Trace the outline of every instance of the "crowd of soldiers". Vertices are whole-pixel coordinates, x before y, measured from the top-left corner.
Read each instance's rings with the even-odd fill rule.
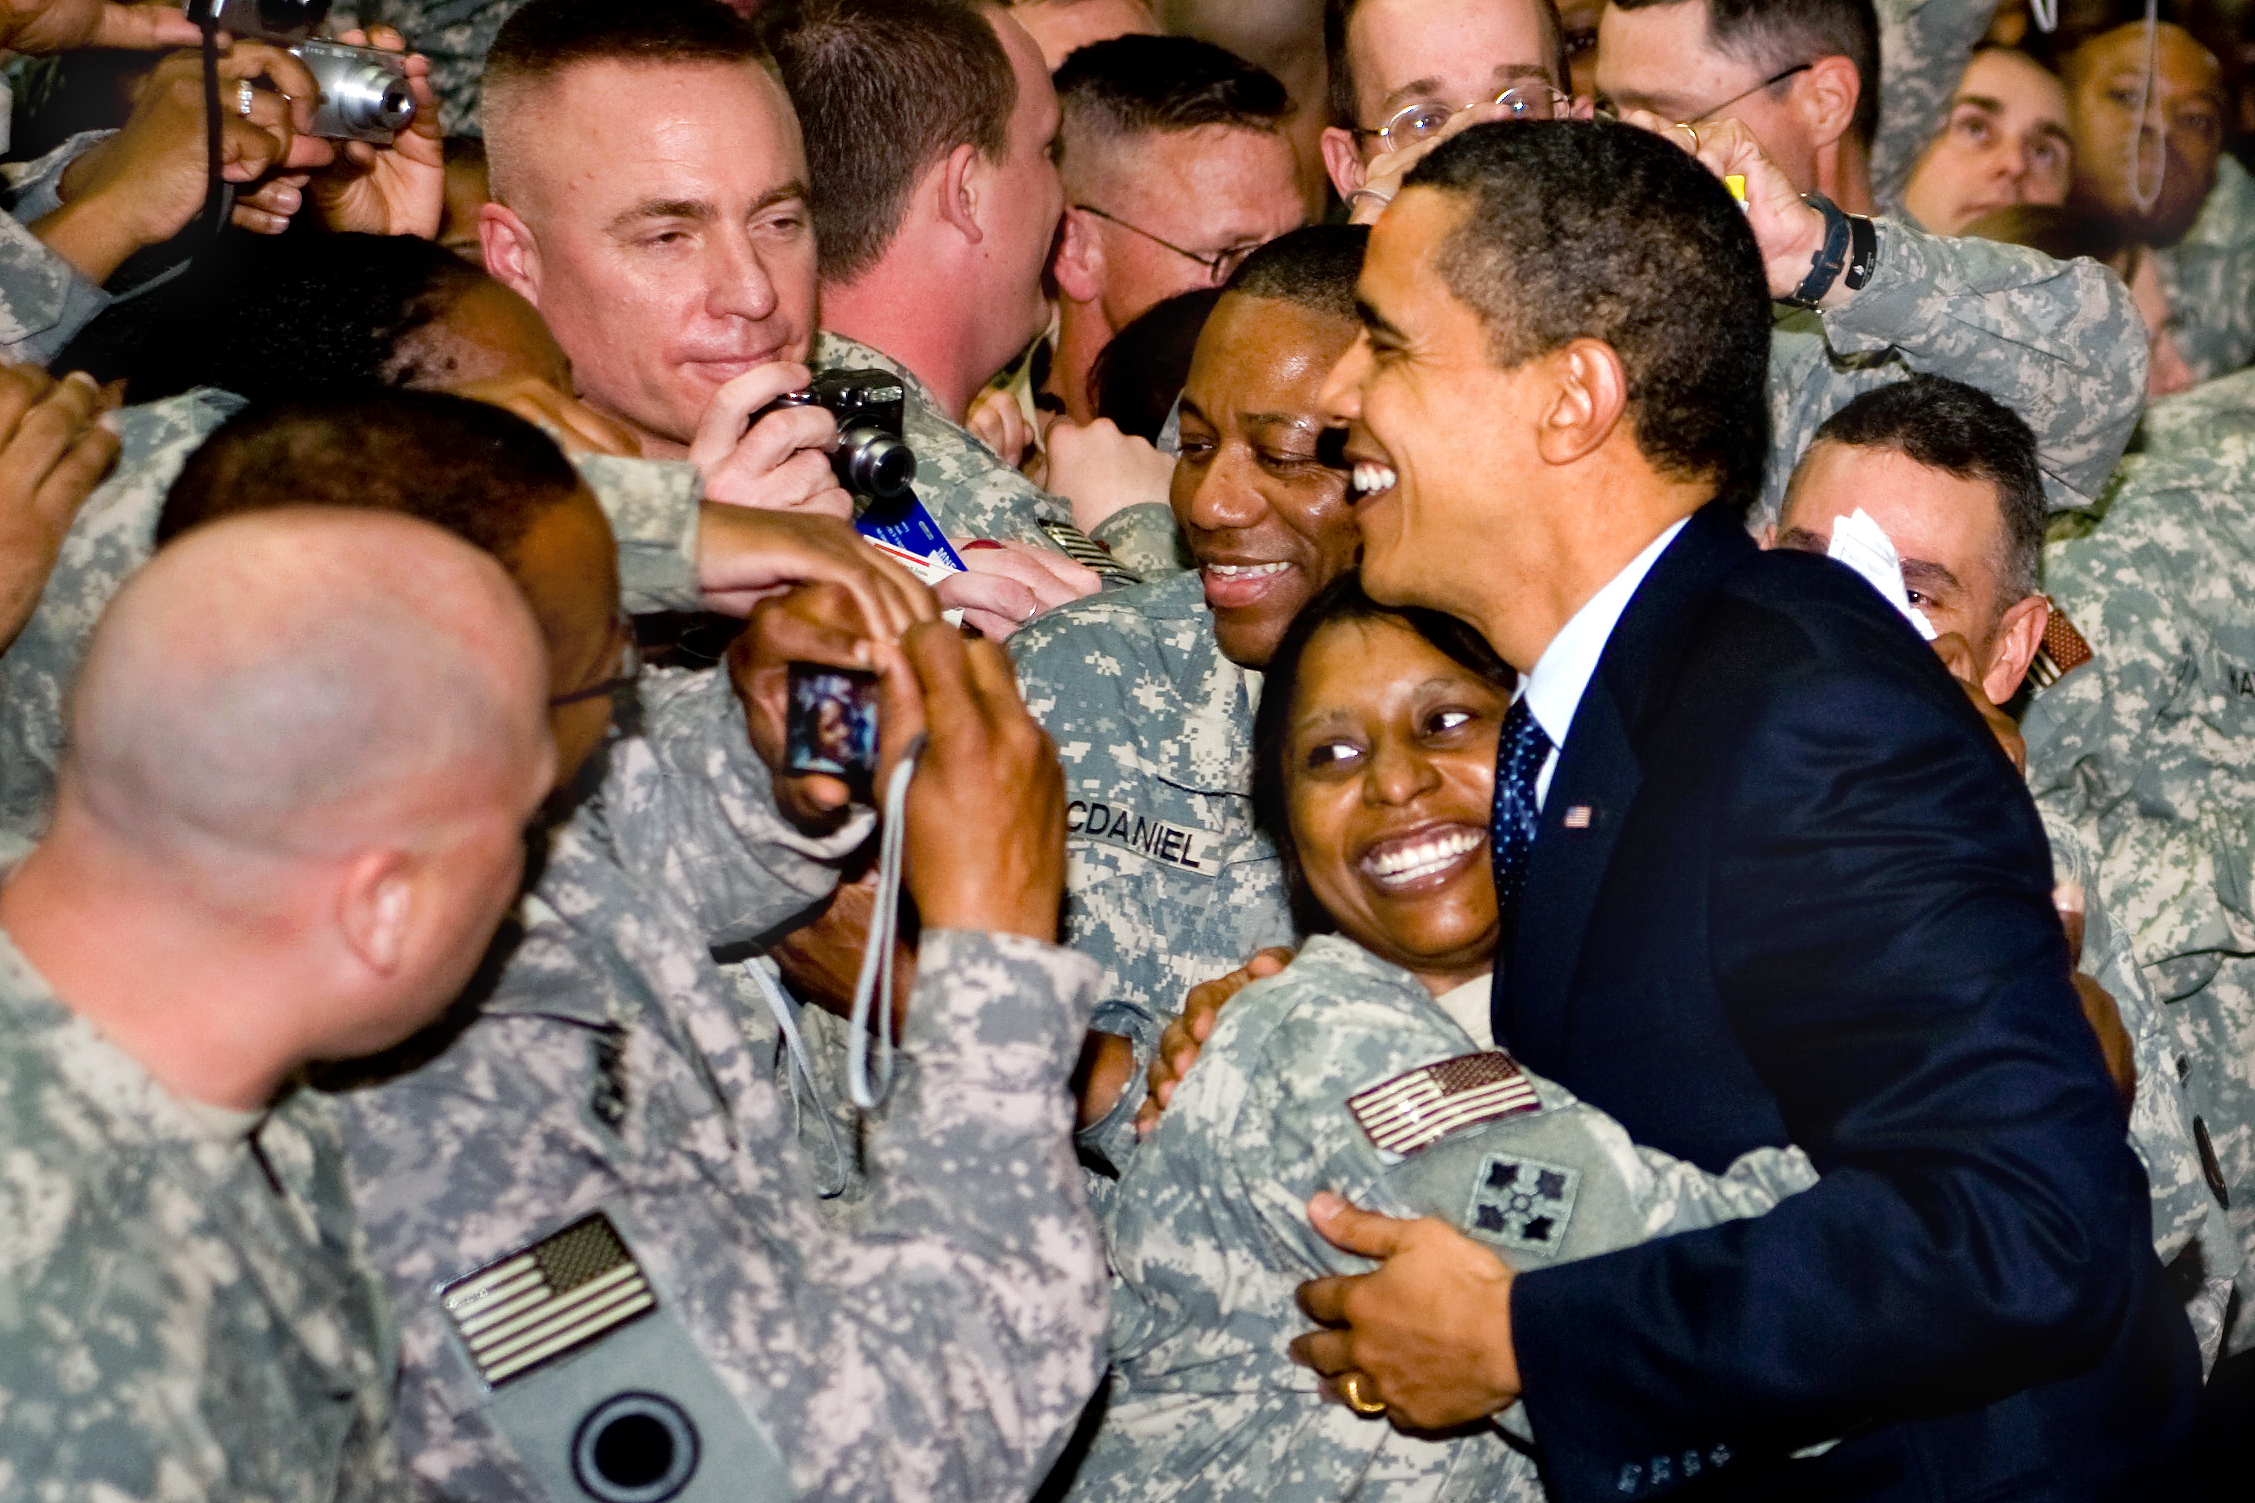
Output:
[[[1915,628],[2013,772],[1998,828],[2040,819],[2076,1014],[2143,1189],[2137,1240],[2200,1397],[2135,1467],[1980,1497],[2238,1497],[2255,1388],[2255,189],[2255,8],[2211,0],[683,0],[375,0],[306,9],[18,0],[0,7],[10,114],[0,271],[0,1499],[1570,1498],[1698,1494],[1956,1498],[1988,1474],[1837,1484],[1901,1415],[1818,1404],[1658,1454],[1592,1452],[1532,1387],[1461,1423],[1368,1360],[1335,1363],[1301,1333],[1357,1326],[1320,1291],[1393,1258],[1320,1197],[1454,1227],[1514,1271],[1726,1228],[1872,1169],[1794,1116],[1746,1154],[1704,1154],[1505,1035],[1493,932],[1469,969],[1422,968],[1356,927],[1297,824],[1296,707],[1338,680],[1342,623],[1392,657],[1373,683],[1449,682],[1479,733],[1462,821],[1487,916],[1517,914],[1509,786],[1541,773],[1500,726],[1534,671],[1445,579],[1411,589],[1372,568],[1384,506],[1481,556],[1393,432],[1427,430],[1456,491],[1510,491],[1444,382],[1386,384],[1390,364],[1437,358],[1395,320],[1380,245],[1541,332],[1479,343],[1498,368],[1598,344],[1627,352],[1560,402],[1630,412],[1643,482],[1717,497],[1761,548],[1831,555]],[[865,419],[795,395],[850,372],[879,384],[915,470],[906,532],[845,462]],[[805,754],[808,665],[865,685],[880,741],[859,771]],[[1521,1094],[1405,1148],[1373,1125],[1371,1095],[1465,1059],[1433,1092]],[[339,131],[316,26],[412,107],[383,131]],[[2100,1360],[2029,1329],[2000,1361],[2030,1390]],[[1767,343],[1765,396],[1713,417],[1731,339]],[[1903,1413],[1979,1408],[1941,1356]],[[1417,238],[1442,197],[1511,220]],[[1961,1264],[2038,1256],[2004,1231]],[[2044,1236],[2098,1238],[2063,1202]]]

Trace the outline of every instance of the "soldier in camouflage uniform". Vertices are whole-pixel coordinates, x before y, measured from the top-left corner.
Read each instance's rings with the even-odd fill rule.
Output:
[[[1305,1279],[1369,1271],[1367,1261],[1338,1251],[1308,1225],[1306,1201],[1326,1189],[1388,1215],[1440,1215],[1524,1270],[1764,1211],[1817,1179],[1800,1149],[1756,1149],[1718,1176],[1632,1143],[1619,1125],[1550,1081],[1522,1075],[1485,1042],[1485,988],[1467,1016],[1484,1026],[1473,1037],[1415,976],[1338,935],[1321,935],[1278,977],[1253,983],[1232,1001],[1156,1128],[1132,1153],[1112,1198],[1105,1228],[1113,1266],[1110,1403],[1070,1499],[1237,1499],[1536,1500],[1544,1497],[1532,1460],[1486,1426],[1447,1440],[1410,1434],[1320,1400],[1316,1375],[1287,1358],[1285,1344],[1306,1325],[1294,1295]],[[1385,1147],[1357,1102],[1443,1061],[1521,1080],[1525,1094],[1431,1143]],[[1523,1410],[1509,1415],[1524,1439]]]
[[[1752,523],[1757,529],[1775,519],[1795,463],[1822,422],[1857,395],[1915,372],[1945,376],[1984,391],[2023,417],[2034,431],[2047,500],[2054,511],[2094,505],[2136,425],[2145,390],[2144,325],[2119,277],[2087,259],[2061,263],[2022,247],[1932,236],[1893,219],[1877,221],[1878,257],[1870,281],[1843,306],[1823,313],[1797,312],[1780,320],[1774,330],[1769,381],[1773,453]]]
[[[321,517],[299,512],[216,528],[148,569],[107,618],[77,693],[74,750],[55,832],[10,871],[0,952],[0,1386],[0,1491],[45,1499],[405,1499],[390,1428],[394,1349],[379,1282],[361,1255],[333,1114],[297,1079],[309,1056],[385,1045],[430,1019],[469,971],[485,934],[451,904],[388,917],[394,963],[383,968],[342,929],[357,872],[391,841],[415,850],[434,889],[491,916],[516,878],[515,831],[545,791],[553,757],[540,715],[545,673],[536,629],[519,593],[490,561],[432,528],[389,517]],[[351,704],[305,690],[314,677],[348,675],[364,692]],[[105,936],[99,959],[84,951],[87,932]]]
[[[0,827],[31,836],[44,826],[62,739],[62,704],[89,634],[112,593],[149,557],[166,492],[190,453],[243,404],[229,392],[201,389],[114,414],[122,450],[112,475],[80,506],[32,617],[0,658]],[[587,455],[577,462],[619,540],[622,594],[630,612],[698,609],[699,484],[688,464]]]
[[[1260,946],[1292,943],[1295,932],[1274,848],[1251,820],[1251,735],[1262,667],[1298,606],[1355,564],[1360,547],[1342,473],[1318,459],[1321,380],[1354,339],[1353,292],[1367,231],[1317,226],[1280,237],[1246,259],[1202,330],[1183,401],[1184,454],[1174,473],[1174,506],[1203,569],[1073,603],[1030,624],[1010,644],[1028,706],[1056,742],[1066,770],[1069,873],[1065,931],[1069,943],[1102,962],[1106,979],[1096,1029],[1129,1040],[1135,1056],[1127,1087],[1083,1139],[1098,1160],[1125,1151],[1157,1032],[1192,986],[1233,969]],[[1219,618],[1208,602],[1208,570],[1227,605]]]
[[[1347,577],[1302,611],[1273,657],[1257,738],[1266,762],[1254,772],[1264,823],[1294,850],[1291,887],[1328,904],[1337,933],[1316,936],[1281,975],[1251,984],[1230,1004],[1161,1121],[1127,1161],[1105,1222],[1114,1271],[1111,1400],[1073,1496],[1321,1499],[1539,1497],[1532,1464],[1485,1428],[1447,1440],[1407,1436],[1319,1403],[1315,1376],[1287,1359],[1301,1280],[1366,1269],[1323,1242],[1304,1214],[1309,1199],[1327,1189],[1392,1216],[1440,1216],[1521,1269],[1534,1269],[1766,1209],[1817,1178],[1798,1149],[1760,1148],[1718,1175],[1634,1146],[1618,1124],[1495,1052],[1487,979],[1499,918],[1484,841],[1434,855],[1436,830],[1484,827],[1495,777],[1496,738],[1513,678],[1463,626],[1374,608]],[[1419,885],[1383,894],[1371,863],[1391,854],[1421,864]],[[1413,713],[1392,698],[1394,681],[1420,684]]]
[[[2255,1242],[2255,928],[2249,894],[2255,887],[2255,783],[2255,626],[2246,589],[2248,539],[2255,534],[2255,436],[2227,432],[2200,451],[2129,458],[2097,531],[2046,550],[2047,589],[2078,637],[2061,636],[2061,674],[2036,696],[2024,720],[2031,788],[2043,812],[2072,826],[2095,857],[2098,879],[2179,1042],[2173,1065],[2190,1103],[2203,1164],[2245,1253]],[[2246,1349],[2255,1329],[2242,1313],[2229,1336],[2232,1350]],[[2255,1289],[2244,1262],[2238,1280],[2243,1310]]]
[[[1274,847],[1253,825],[1250,802],[1251,732],[1261,674],[1222,653],[1196,571],[1067,606],[1036,621],[1012,638],[1013,655],[1028,707],[1056,741],[1066,770],[1069,869],[1065,930],[1069,943],[1104,967],[1105,987],[1093,1027],[1133,1041],[1136,1051],[1131,1085],[1087,1140],[1107,1160],[1133,1143],[1129,1123],[1141,1101],[1140,1081],[1161,1028],[1191,987],[1235,968],[1260,947],[1293,943],[1295,932]]]
[[[1084,1033],[1094,965],[1015,931],[987,933],[943,922],[942,894],[967,886],[945,867],[916,889],[929,920],[906,1029],[901,1084],[870,1144],[873,1181],[849,1232],[824,1221],[790,1113],[770,1079],[774,1030],[750,1023],[711,950],[778,930],[831,889],[838,862],[870,833],[867,810],[816,836],[786,823],[729,676],[673,671],[559,690],[557,743],[589,751],[588,726],[561,722],[598,691],[632,695],[640,722],[562,779],[589,794],[550,838],[540,875],[474,988],[440,1027],[389,1057],[337,1078],[355,1201],[402,1326],[401,1437],[420,1485],[451,1496],[536,1498],[571,1474],[570,1443],[540,1429],[570,1405],[555,1388],[619,1379],[569,1421],[626,1392],[659,1395],[694,1414],[712,1475],[742,1469],[734,1496],[990,1498],[1031,1484],[1094,1386],[1102,1318],[1096,1237],[1078,1198],[1062,1084]],[[613,1281],[636,1280],[650,1298],[574,1340],[572,1361],[497,1368],[452,1287],[519,1256],[585,1258],[592,1242]],[[1011,849],[1010,799],[1039,788],[1047,748],[1026,720],[1018,742],[951,748],[965,734],[935,704],[951,681],[925,663],[933,744],[918,787],[969,757],[981,779],[976,821],[944,791],[932,796],[965,854],[990,864]],[[616,610],[604,559],[496,539],[563,644],[592,641]],[[303,493],[336,465],[304,415],[282,410],[230,427],[212,445],[237,447],[268,497]],[[385,440],[402,458],[391,504],[413,507],[434,487],[414,467],[486,448],[430,436],[412,461],[404,435]],[[206,459],[175,489],[167,524],[258,498],[199,496],[191,482],[229,468]],[[322,421],[360,433],[400,421],[374,399]],[[527,530],[587,503],[542,491]],[[1037,880],[1013,900],[1053,916]],[[270,434],[289,439],[288,459],[275,461]],[[498,492],[507,475],[472,478]]]
[[[2255,179],[2230,154],[2218,158],[2215,181],[2190,229],[2179,242],[2152,252],[2168,296],[2172,335],[2196,380],[2205,381],[2241,369],[2255,356]]]

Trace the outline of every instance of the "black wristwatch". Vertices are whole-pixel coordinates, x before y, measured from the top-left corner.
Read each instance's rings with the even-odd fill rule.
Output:
[[[1799,308],[1815,309],[1845,268],[1847,288],[1857,292],[1867,283],[1876,263],[1877,245],[1876,231],[1870,218],[1846,214],[1824,194],[1813,192],[1803,195],[1804,201],[1818,210],[1825,220],[1826,232],[1822,245],[1811,257],[1810,270],[1799,285],[1780,301]]]

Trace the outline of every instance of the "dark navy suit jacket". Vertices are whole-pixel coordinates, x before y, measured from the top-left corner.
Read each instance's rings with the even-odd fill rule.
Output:
[[[2200,1377],[2191,1332],[2150,1250],[2147,1185],[2072,987],[2041,825],[2021,782],[1934,653],[1868,585],[1828,559],[1756,549],[1727,510],[1710,505],[1665,550],[1621,616],[1564,742],[1542,814],[1514,941],[1494,995],[1496,1035],[1527,1063],[1617,1117],[1638,1141],[1718,1170],[1754,1146],[1800,1144],[1823,1178],[1769,1214],[1522,1276],[1512,1292],[1515,1349],[1551,1495],[1561,1503],[1660,1496],[1923,1500],[2169,1498]],[[1790,1453],[1837,1438],[1828,1454],[1795,1461]]]

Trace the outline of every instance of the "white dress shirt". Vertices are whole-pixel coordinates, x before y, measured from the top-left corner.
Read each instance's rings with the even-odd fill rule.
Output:
[[[1621,615],[1653,564],[1683,528],[1688,517],[1671,525],[1584,603],[1547,646],[1520,688],[1531,715],[1550,740],[1551,748],[1535,781],[1538,810],[1544,803],[1565,740],[1581,700]]]

